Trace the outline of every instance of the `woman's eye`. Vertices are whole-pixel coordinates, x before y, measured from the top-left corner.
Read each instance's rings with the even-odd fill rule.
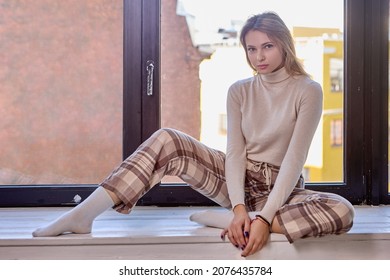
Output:
[[[263,47],[267,49],[274,47],[273,46],[273,44],[267,44]]]
[[[254,52],[255,50],[255,48],[248,48],[247,51],[250,52]]]

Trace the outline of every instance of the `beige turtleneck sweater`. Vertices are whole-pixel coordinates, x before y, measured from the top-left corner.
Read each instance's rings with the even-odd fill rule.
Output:
[[[226,158],[226,177],[229,194],[233,208],[239,204],[244,204],[244,188],[247,159],[269,163],[280,167],[279,174],[265,206],[259,213],[271,223],[276,212],[284,205],[297,182],[302,171],[310,145],[322,113],[322,90],[319,84],[306,76],[290,76],[283,67],[276,72],[264,75],[259,75],[234,83],[229,90],[227,100],[227,110],[228,130]]]

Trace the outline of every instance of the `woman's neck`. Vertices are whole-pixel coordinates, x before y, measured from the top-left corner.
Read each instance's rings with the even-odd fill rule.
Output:
[[[260,77],[264,82],[271,83],[273,84],[282,82],[288,79],[290,76],[287,72],[284,66],[274,72],[266,74],[261,74],[259,75]]]

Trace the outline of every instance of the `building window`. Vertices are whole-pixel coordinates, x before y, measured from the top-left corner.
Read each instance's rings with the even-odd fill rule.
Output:
[[[341,119],[331,120],[331,129],[330,134],[331,140],[330,138],[331,146],[342,146],[343,142],[343,120]]]
[[[331,92],[343,92],[343,59],[331,58],[330,61],[330,70],[331,88]]]
[[[227,135],[227,115],[225,114],[220,114],[219,119],[220,119],[219,124],[219,131],[221,135]]]

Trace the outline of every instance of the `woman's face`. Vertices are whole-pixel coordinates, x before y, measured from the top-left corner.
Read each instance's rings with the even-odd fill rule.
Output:
[[[282,51],[278,45],[274,42],[270,40],[267,34],[256,30],[252,30],[247,33],[245,37],[246,49],[247,55],[252,66],[260,74],[267,74],[275,71],[283,67],[283,63],[284,64]]]

